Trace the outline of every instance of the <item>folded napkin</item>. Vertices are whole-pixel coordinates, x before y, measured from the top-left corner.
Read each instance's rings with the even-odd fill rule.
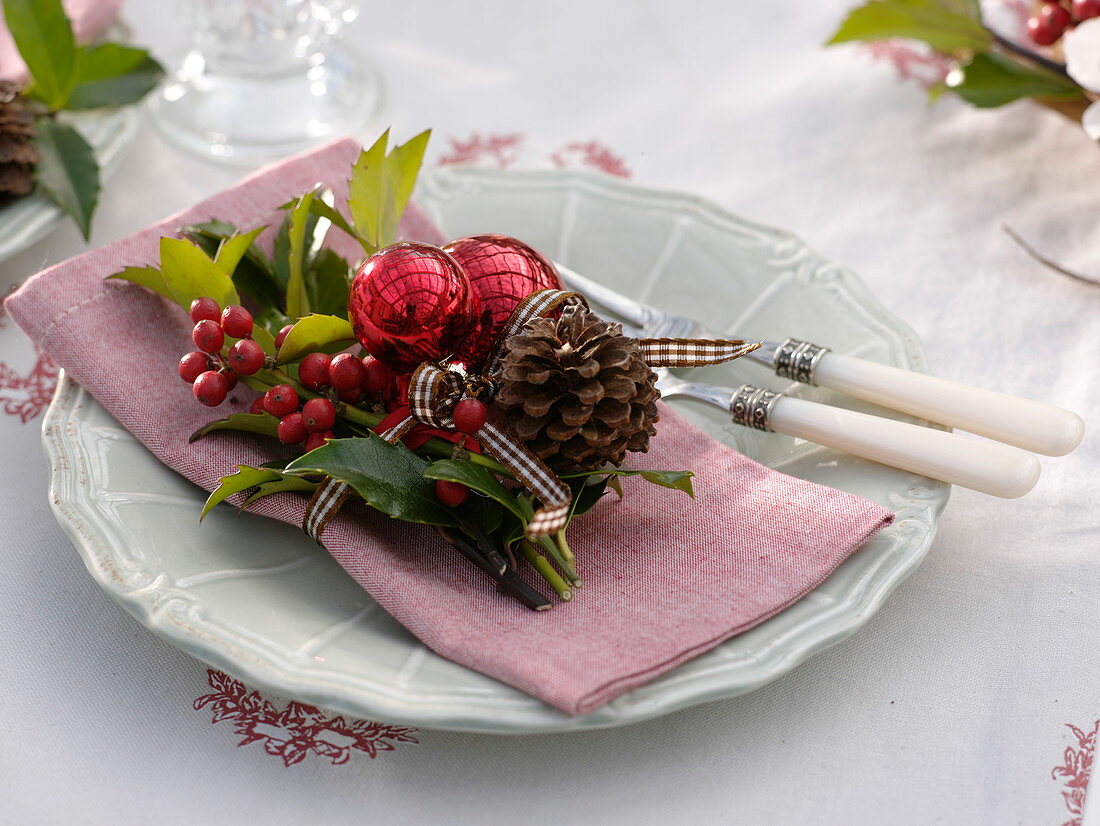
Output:
[[[326,549],[393,616],[438,654],[516,687],[572,714],[587,712],[781,611],[819,584],[834,568],[893,518],[889,511],[861,498],[774,472],[704,435],[666,406],[650,454],[632,459],[637,466],[696,471],[696,498],[627,478],[625,500],[609,496],[571,529],[571,540],[585,583],[572,602],[538,614],[495,592],[490,582],[425,526],[407,525],[350,502],[323,534]],[[277,206],[321,180],[341,192],[358,145],[343,139],[255,174],[231,189],[139,233],[42,271],[6,301],[10,314],[33,339],[164,463],[209,491],[236,465],[268,461],[272,444],[245,434],[218,434],[190,446],[187,435],[225,410],[200,407],[175,371],[179,356],[190,348],[190,321],[178,308],[140,286],[103,279],[125,266],[157,262],[158,238],[192,222],[219,218],[247,228],[278,223]],[[306,499],[285,493],[258,501],[253,511],[300,525]],[[402,237],[439,242],[438,233],[412,208],[401,226]],[[352,258],[356,247],[337,232],[329,234],[333,247]],[[252,392],[238,387],[236,409],[246,409]]]
[[[63,6],[72,24],[75,36],[78,42],[83,43],[89,42],[109,27],[117,17],[124,0],[63,0]],[[7,80],[21,83],[27,80],[27,68],[18,51],[9,31],[0,16],[0,80]]]

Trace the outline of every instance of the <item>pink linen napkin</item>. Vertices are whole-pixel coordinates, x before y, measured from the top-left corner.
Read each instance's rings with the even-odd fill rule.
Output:
[[[86,43],[92,40],[108,28],[117,17],[124,0],[63,0],[63,6],[72,24],[77,42]],[[9,31],[0,16],[0,80],[7,80],[22,84],[27,78],[27,68],[18,51]]]
[[[633,460],[636,466],[696,471],[696,499],[628,478],[623,502],[610,496],[570,531],[585,583],[571,603],[537,614],[496,593],[490,582],[426,528],[388,519],[359,504],[346,507],[323,534],[327,550],[383,607],[436,653],[523,690],[571,714],[585,713],[772,616],[805,595],[894,516],[870,501],[771,471],[704,435],[665,406],[652,452]],[[321,180],[334,187],[341,202],[346,175],[359,146],[347,138],[254,174],[233,188],[141,232],[42,271],[6,302],[15,321],[163,462],[209,491],[237,464],[258,464],[270,458],[271,443],[246,435],[220,434],[189,446],[188,434],[225,411],[201,408],[176,373],[177,358],[190,347],[190,323],[183,311],[134,284],[103,280],[126,265],[156,263],[159,238],[188,223],[217,218],[248,228],[277,222],[276,206]],[[300,525],[306,498],[287,494],[260,500],[254,511]],[[438,234],[418,211],[412,210],[402,223],[403,237],[439,242]],[[333,231],[332,245],[351,257],[355,246]],[[246,408],[253,394],[239,387],[236,408]]]

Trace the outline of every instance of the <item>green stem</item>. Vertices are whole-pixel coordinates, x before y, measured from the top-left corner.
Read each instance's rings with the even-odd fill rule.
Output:
[[[571,551],[566,539],[564,528],[557,533],[556,537],[558,545],[564,558],[571,562],[575,561],[575,557]]]
[[[1045,68],[1063,77],[1072,81],[1064,65],[1045,57],[1022,46],[990,29],[988,29],[996,43],[1003,49]]]
[[[546,558],[537,552],[528,540],[522,540],[520,544],[520,551],[523,556],[555,591],[563,601],[570,601],[572,597],[572,592],[568,583],[554,569]]]
[[[442,439],[435,438],[425,443],[419,450],[422,452],[445,458],[451,458],[454,448],[454,444]],[[467,458],[474,464],[479,465],[496,473],[511,478],[512,474],[502,465],[489,457],[470,451]]]
[[[557,544],[548,536],[543,535],[538,537],[540,543],[560,570],[566,579],[575,587],[577,587],[583,584],[572,564],[564,558]]]

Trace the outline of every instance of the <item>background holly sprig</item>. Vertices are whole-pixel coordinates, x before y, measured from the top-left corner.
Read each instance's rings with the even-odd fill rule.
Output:
[[[57,116],[61,113],[123,106],[140,100],[157,85],[165,72],[146,50],[111,42],[100,42],[88,45],[77,44],[71,24],[59,0],[1,0],[4,19],[30,75],[30,83],[19,92],[19,103],[33,112],[33,153],[28,162],[21,155],[18,162],[32,168],[38,188],[74,219],[83,235],[87,239],[100,190],[99,167],[92,148],[74,127]]]
[[[871,42],[900,38],[921,41],[948,60],[951,68],[944,81],[931,86],[930,95],[934,99],[949,91],[977,107],[998,107],[1022,98],[1031,98],[1079,118],[1093,95],[1068,74],[1064,65],[1051,57],[1008,39],[986,26],[978,0],[871,0],[850,12],[828,43],[833,44],[857,41]],[[1100,14],[1100,4],[1093,0],[1066,0],[1064,5],[1056,1],[1040,5],[1028,28],[1036,46],[1052,45],[1067,28],[1076,23]]]
[[[130,267],[112,277],[150,288],[186,310],[194,323],[193,340],[197,349],[180,360],[180,374],[200,402],[217,407],[239,382],[261,393],[247,413],[235,413],[206,425],[191,437],[196,440],[224,430],[246,431],[276,439],[291,447],[291,455],[260,467],[238,466],[211,494],[200,516],[230,498],[243,509],[265,496],[292,491],[311,493],[326,478],[344,482],[363,502],[391,517],[432,527],[505,591],[532,609],[547,609],[551,602],[518,575],[518,559],[525,559],[563,601],[582,583],[565,531],[533,541],[526,534],[537,505],[498,462],[463,446],[484,420],[484,405],[473,399],[471,416],[455,414],[458,443],[431,437],[412,451],[402,443],[390,444],[374,433],[399,400],[399,380],[387,367],[360,351],[347,314],[348,293],[356,268],[323,244],[327,230],[335,227],[356,241],[366,257],[395,242],[400,219],[412,193],[430,134],[426,132],[390,149],[388,132],[360,154],[351,170],[345,215],[335,207],[331,192],[318,188],[286,202],[269,257],[256,242],[266,226],[244,231],[216,220],[184,228],[180,238],[161,238],[159,266]],[[630,477],[693,495],[691,471],[601,469],[562,475],[572,492],[570,520],[589,511],[609,489],[622,495],[621,478]]]

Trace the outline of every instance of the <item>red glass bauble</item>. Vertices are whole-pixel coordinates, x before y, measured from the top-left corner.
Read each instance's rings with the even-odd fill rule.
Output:
[[[408,373],[425,361],[439,361],[453,355],[474,328],[477,317],[477,300],[463,271],[450,254],[428,244],[402,243],[385,248],[368,258],[356,273],[349,294],[349,318],[359,341],[369,353],[399,373]]]
[[[545,257],[522,241],[503,235],[476,235],[455,240],[444,247],[463,269],[480,304],[478,324],[456,354],[456,359],[472,369],[480,367],[515,308],[522,299],[534,292],[545,289],[563,289],[560,278],[555,268]]]

